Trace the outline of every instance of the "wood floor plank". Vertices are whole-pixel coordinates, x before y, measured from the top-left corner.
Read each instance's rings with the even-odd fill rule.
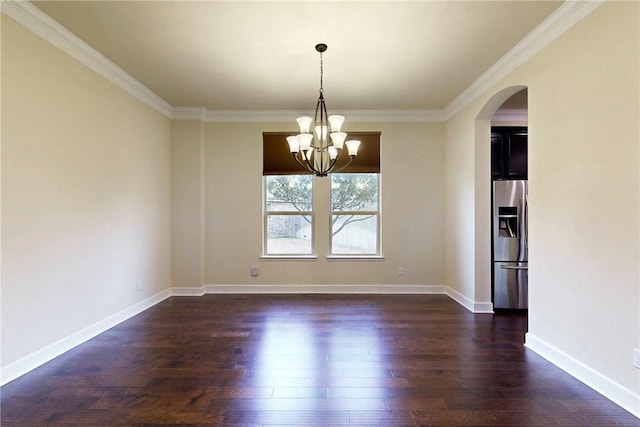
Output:
[[[12,382],[0,389],[1,426],[80,425],[212,425],[226,427],[255,426],[328,426],[505,425],[640,426],[639,420],[523,346],[527,323],[526,314],[472,314],[443,295],[210,295],[188,298],[170,298]]]

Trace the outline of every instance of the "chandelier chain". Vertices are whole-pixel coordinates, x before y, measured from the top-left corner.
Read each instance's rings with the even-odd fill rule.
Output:
[[[320,52],[320,87],[319,92],[322,93],[323,93],[323,54],[324,53]]]

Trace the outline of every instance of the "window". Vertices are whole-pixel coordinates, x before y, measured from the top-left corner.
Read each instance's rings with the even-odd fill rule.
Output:
[[[311,255],[313,251],[313,223],[312,206],[313,180],[312,175],[273,175],[264,177],[265,206],[264,211],[264,254],[269,255]]]
[[[379,173],[347,173],[343,174],[331,174],[331,255],[380,255],[379,227],[380,223],[380,196]]]
[[[326,177],[318,178],[306,173],[296,162],[289,151],[286,137],[293,133],[284,132],[263,132],[263,240],[262,256],[277,258],[314,258],[318,250],[324,252],[328,249],[328,257],[381,257],[380,230],[381,226],[380,177],[380,132],[349,132],[349,137],[362,141],[357,156],[350,163],[343,159],[335,166],[339,173],[333,173]],[[320,225],[321,234],[314,235],[315,225]],[[314,190],[321,196],[313,202]]]

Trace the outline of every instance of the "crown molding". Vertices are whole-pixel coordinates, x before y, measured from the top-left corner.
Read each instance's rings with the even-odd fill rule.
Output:
[[[295,121],[295,118],[309,113],[303,111],[285,110],[207,110],[204,121],[208,122],[286,122]]]
[[[312,114],[307,111],[293,110],[208,110],[198,107],[174,107],[170,118],[184,120],[200,120],[208,122],[293,122],[298,116]],[[346,116],[350,122],[435,122],[444,121],[444,115],[442,110],[337,110],[332,112]]]
[[[513,71],[535,55],[585,17],[603,4],[606,0],[567,0],[554,12],[469,86],[450,103],[444,108],[444,116],[447,121]]]
[[[440,122],[445,120],[444,114],[443,110],[423,109],[415,109],[411,110],[347,110],[337,111],[334,113],[344,115],[349,118],[349,121],[374,122],[382,122],[386,121],[393,122]]]
[[[206,109],[202,107],[172,107],[170,115],[170,119],[185,120],[197,120],[204,121],[207,113]]]
[[[0,4],[1,11],[26,28],[88,67],[144,103],[167,117],[171,116],[172,106],[104,56],[47,15],[28,1],[2,0]]]
[[[126,91],[145,104],[171,119],[190,120],[198,120],[210,122],[289,122],[305,112],[283,110],[208,110],[202,107],[175,107],[171,105],[123,70],[29,2],[24,0],[1,0],[0,5],[1,11],[31,31]],[[448,120],[537,53],[602,4],[606,0],[568,0],[461,93],[442,110],[344,110],[335,112],[349,117],[350,121],[373,122],[439,122]]]

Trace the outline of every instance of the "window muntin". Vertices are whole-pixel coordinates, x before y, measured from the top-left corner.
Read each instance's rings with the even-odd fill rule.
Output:
[[[379,173],[347,173],[345,174],[331,174],[331,244],[331,255],[380,255],[380,194]]]
[[[264,198],[265,204],[264,211],[263,254],[268,255],[313,255],[313,175],[272,175],[263,177],[264,183]]]

